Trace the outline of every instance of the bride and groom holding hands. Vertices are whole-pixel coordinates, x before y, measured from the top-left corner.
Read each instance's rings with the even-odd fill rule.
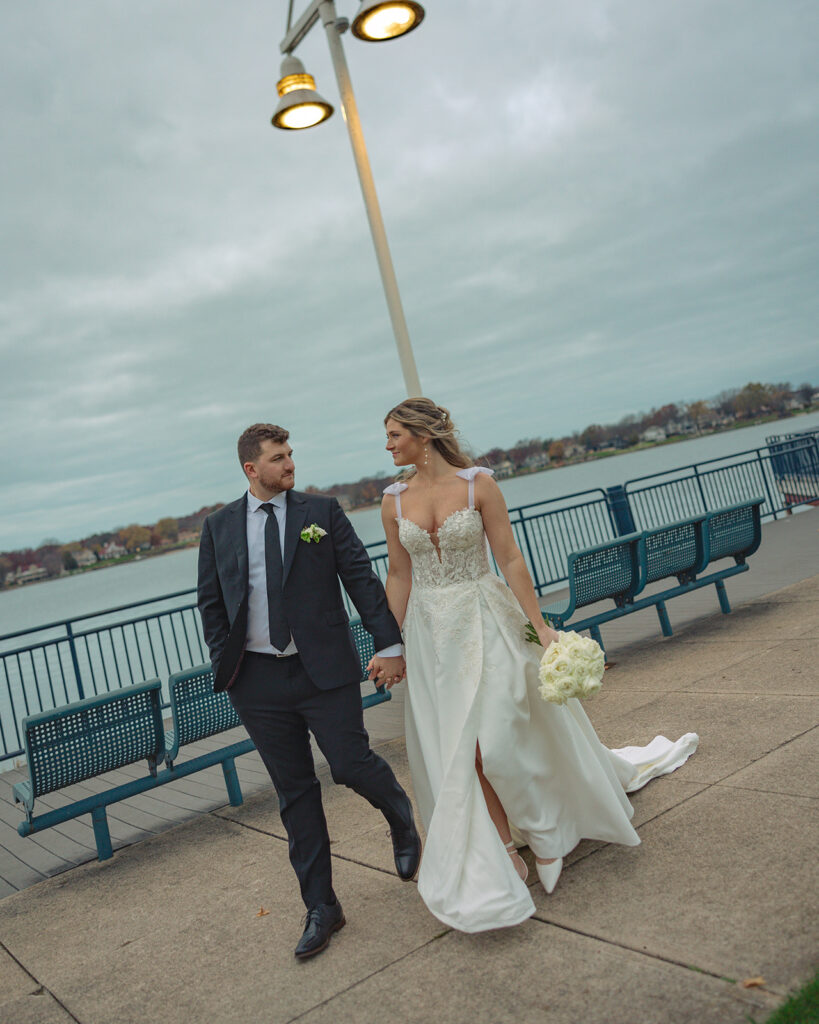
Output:
[[[577,699],[555,706],[538,695],[540,656],[557,635],[543,620],[529,572],[516,543],[501,492],[488,470],[476,466],[461,448],[448,411],[423,397],[396,405],[385,417],[386,447],[403,476],[385,490],[381,513],[390,556],[386,586],[376,578],[364,548],[336,499],[294,491],[294,466],[288,431],[268,423],[250,426],[238,440],[238,458],[249,483],[246,494],[206,518],[200,543],[198,601],[217,690],[226,690],[272,778],[308,917],[294,955],[302,960],[321,952],[346,920],[333,888],[330,844],[308,735],[312,733],[336,781],[351,788],[381,811],[389,824],[397,874],[408,881],[418,872],[418,890],[433,915],[451,927],[470,933],[520,923],[535,912],[519,847],[529,845],[544,889],[553,891],[565,856],[583,838],[638,845],[626,792],[635,788],[635,766],[645,761],[639,748],[615,752],[603,747]],[[426,834],[423,856],[410,802],[387,763],[370,749],[360,702],[360,663],[348,625],[340,582],[374,640],[376,653],[368,667],[370,678],[393,686],[406,676],[405,731],[413,788]],[[639,773],[639,785],[682,764],[697,744],[690,733],[676,744],[664,743],[659,763]],[[523,638],[527,620],[534,624],[541,647]],[[507,584],[490,571],[487,542]]]

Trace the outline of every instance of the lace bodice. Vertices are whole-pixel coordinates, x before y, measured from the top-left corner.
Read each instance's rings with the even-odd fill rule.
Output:
[[[384,491],[395,496],[400,541],[410,555],[413,573],[413,587],[424,588],[440,587],[477,580],[490,572],[485,536],[480,511],[474,507],[474,477],[481,472],[492,472],[481,467],[471,467],[456,474],[469,481],[469,507],[457,510],[450,514],[438,529],[437,536],[432,535],[413,521],[401,516],[400,495],[408,486],[400,483],[391,485]]]
[[[437,587],[477,580],[490,571],[481,516],[477,509],[465,508],[452,513],[439,528],[437,536],[437,548],[432,536],[407,517],[399,519],[399,538],[411,557],[413,573],[413,587]]]

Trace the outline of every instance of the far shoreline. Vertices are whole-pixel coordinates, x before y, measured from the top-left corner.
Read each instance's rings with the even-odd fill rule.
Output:
[[[782,415],[773,414],[762,416],[750,421],[735,422],[712,430],[705,430],[696,434],[676,434],[659,441],[640,442],[628,448],[608,448],[598,451],[586,452],[577,457],[541,467],[522,467],[498,479],[509,480],[539,474],[572,466],[685,442],[769,423],[795,420],[802,416],[817,412],[816,407],[796,411],[783,419]],[[199,547],[198,540],[169,545],[154,549],[147,549],[67,571],[58,575],[1,588],[0,593],[9,592],[105,569],[174,553]],[[370,510],[380,506],[380,498],[372,502],[357,505],[345,510],[345,514]],[[394,479],[392,475],[386,474],[384,480]]]

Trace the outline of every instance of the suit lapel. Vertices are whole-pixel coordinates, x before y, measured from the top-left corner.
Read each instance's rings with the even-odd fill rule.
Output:
[[[283,584],[287,580],[300,540],[300,534],[306,520],[308,511],[305,499],[290,490],[287,495],[287,507],[285,533],[283,571]]]
[[[243,595],[247,596],[248,586],[248,558],[247,535],[247,494],[241,500],[235,503],[232,509],[231,526],[231,536],[243,585]]]

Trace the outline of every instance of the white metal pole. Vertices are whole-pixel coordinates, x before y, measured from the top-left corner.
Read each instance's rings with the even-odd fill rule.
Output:
[[[341,97],[343,112],[348,130],[373,240],[408,396],[415,397],[422,395],[419,377],[413,353],[371,170],[352,86],[339,32],[336,26],[337,17],[333,0],[321,0],[319,10],[326,32]]]

